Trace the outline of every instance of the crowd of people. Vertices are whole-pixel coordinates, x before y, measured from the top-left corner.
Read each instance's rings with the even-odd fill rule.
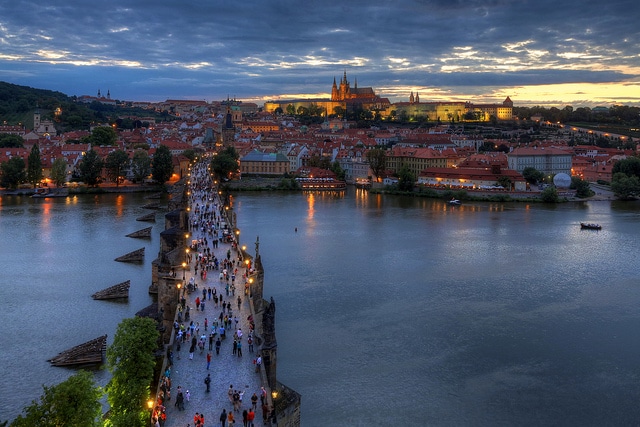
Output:
[[[183,287],[178,304],[178,311],[174,325],[174,345],[167,350],[167,369],[162,377],[153,414],[153,421],[156,427],[201,427],[219,424],[224,427],[242,422],[243,427],[255,426],[256,411],[261,410],[263,425],[269,425],[273,409],[269,407],[265,389],[261,385],[260,366],[262,359],[254,348],[255,338],[254,331],[255,325],[249,309],[249,276],[252,272],[250,263],[244,263],[233,234],[229,229],[225,211],[204,165],[199,165],[192,171],[189,202],[191,206],[189,221],[192,238],[187,258],[192,284],[191,289]],[[231,384],[227,390],[229,405],[216,408],[202,405],[227,400],[217,395],[225,392],[218,370],[224,370],[222,377],[237,378],[240,373],[248,372],[250,377],[244,387],[234,388]],[[171,394],[172,370],[176,361],[181,361],[180,374],[172,380],[188,382],[191,392],[178,384],[174,398]],[[184,424],[185,416],[178,414],[195,409],[193,419]],[[244,287],[244,297],[235,291],[239,283]],[[203,386],[198,387],[194,382],[200,372]],[[183,347],[188,350],[188,357],[182,361],[181,352]],[[249,401],[242,399],[247,392],[251,394]],[[168,405],[173,399],[174,405]]]

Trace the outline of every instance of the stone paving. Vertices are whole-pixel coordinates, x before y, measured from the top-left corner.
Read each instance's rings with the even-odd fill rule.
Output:
[[[206,334],[207,340],[203,351],[196,347],[192,361],[189,357],[190,341],[184,342],[179,353],[175,342],[172,348],[174,352],[171,374],[171,399],[166,404],[166,417],[165,427],[194,427],[194,413],[204,414],[205,420],[204,426],[221,426],[219,419],[223,409],[233,412],[233,406],[227,394],[230,387],[244,393],[240,411],[234,413],[236,426],[242,425],[242,410],[251,408],[251,397],[254,392],[259,398],[262,384],[260,373],[256,371],[254,363],[257,347],[250,353],[247,338],[249,327],[248,318],[251,314],[248,298],[243,295],[245,268],[239,268],[236,280],[236,294],[227,296],[225,289],[226,282],[219,281],[220,270],[209,270],[205,281],[201,278],[199,269],[197,276],[193,270],[195,256],[193,256],[185,278],[187,283],[192,276],[198,286],[198,290],[184,295],[190,308],[190,322],[183,322],[187,327],[191,321],[200,324],[200,335]],[[202,288],[216,289],[218,295],[222,294],[225,304],[230,301],[233,315],[239,320],[238,326],[243,332],[241,357],[233,354],[233,336],[235,329],[233,324],[227,331],[221,345],[220,354],[216,356],[215,341],[211,351],[208,350],[208,338],[213,320],[218,318],[223,309],[215,306],[213,298],[206,300],[204,311],[196,310],[195,297],[202,297]],[[227,250],[231,250],[231,259],[237,258],[237,254],[233,249],[231,244],[221,242],[212,251],[220,261],[226,256]],[[178,386],[182,388],[184,395],[188,389],[190,396],[189,401],[184,401],[184,410],[179,410],[175,405]],[[256,426],[263,425],[260,399],[258,399],[254,422]],[[204,237],[201,230],[192,230],[194,240]],[[211,378],[210,392],[206,392],[205,379],[209,373]],[[211,352],[211,365],[207,371],[207,352]],[[210,326],[204,332],[204,321],[207,317]],[[237,301],[239,295],[243,298],[239,312]],[[207,237],[211,249],[211,236]]]

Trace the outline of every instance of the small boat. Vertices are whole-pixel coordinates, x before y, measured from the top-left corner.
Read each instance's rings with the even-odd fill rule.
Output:
[[[602,228],[602,226],[598,224],[592,223],[582,223],[581,221],[580,226],[581,224],[581,229],[597,230],[601,230]]]
[[[449,203],[447,204],[452,205],[461,205],[461,201],[457,199],[453,198],[447,202]]]
[[[66,197],[70,194],[67,189],[56,189],[52,190],[48,188],[39,188],[30,196],[33,198],[43,198],[62,197]]]

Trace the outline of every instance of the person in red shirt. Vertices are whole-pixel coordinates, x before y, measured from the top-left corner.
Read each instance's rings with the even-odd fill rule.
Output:
[[[254,422],[255,416],[255,411],[254,413],[253,409],[249,409],[249,411],[247,415],[248,426],[253,427],[254,425],[253,420]]]

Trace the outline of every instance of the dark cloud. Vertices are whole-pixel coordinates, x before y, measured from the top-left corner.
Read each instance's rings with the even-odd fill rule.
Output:
[[[327,93],[334,76],[341,76],[344,69],[362,85],[384,88],[447,86],[471,94],[470,87],[539,85],[544,84],[626,82],[638,80],[640,29],[631,17],[636,3],[627,0],[566,2],[522,0],[352,0],[345,2],[274,0],[246,0],[241,2],[120,0],[97,2],[78,0],[40,2],[21,0],[0,3],[0,80],[54,89],[77,95],[96,92],[96,88],[109,86],[123,99],[157,99],[180,96],[210,99],[235,92],[238,97],[260,97],[288,93]],[[395,91],[382,96],[399,96]]]

